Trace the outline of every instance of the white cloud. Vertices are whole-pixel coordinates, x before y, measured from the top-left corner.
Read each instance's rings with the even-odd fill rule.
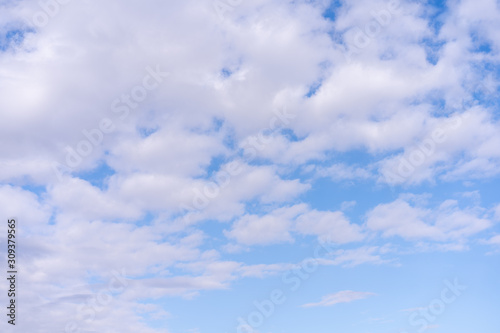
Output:
[[[262,216],[254,215],[245,215],[234,223],[230,231],[225,231],[225,235],[229,238],[235,240],[239,243],[245,245],[269,244],[287,242],[293,242],[293,232],[305,235],[314,235],[321,239],[326,239],[331,242],[342,244],[364,240],[364,237],[361,227],[355,224],[349,222],[342,212],[337,212],[310,210],[306,204],[300,204],[295,206],[280,208]]]
[[[491,227],[492,223],[487,219],[483,217],[479,209],[460,209],[457,202],[453,200],[444,201],[435,211],[421,207],[413,207],[406,201],[400,198],[389,204],[381,204],[376,207],[367,214],[367,219],[366,226],[373,231],[380,231],[384,237],[398,236],[408,240],[431,239],[429,240],[444,241],[451,240],[458,241],[462,241]]]
[[[393,260],[383,259],[381,255],[385,254],[391,251],[390,246],[386,245],[381,247],[377,246],[365,246],[358,248],[345,250],[345,249],[338,250],[333,252],[334,259],[330,260],[328,259],[323,262],[326,265],[341,265],[345,267],[352,267],[364,264],[380,265],[381,264],[388,264],[393,262]]]
[[[500,204],[496,206],[494,210],[495,211],[494,215],[495,213],[495,219],[498,221],[500,221]]]
[[[28,233],[35,232],[42,232],[47,225],[52,214],[52,207],[41,201],[36,195],[31,192],[18,187],[15,187],[7,185],[0,185],[0,210],[2,211],[6,218],[16,218],[18,221],[18,227]]]
[[[496,246],[500,246],[500,235],[495,235],[489,239],[483,242],[483,243]]]
[[[375,295],[374,293],[368,292],[359,292],[348,290],[342,291],[322,297],[321,301],[316,303],[308,303],[301,306],[304,307],[330,306],[341,303],[349,303],[357,300],[361,300]]]
[[[368,213],[367,226],[369,229],[377,231],[382,231],[384,236],[387,237],[397,235],[406,238],[437,237],[439,233],[438,229],[425,223],[422,219],[429,213],[423,209],[411,207],[408,203],[399,199],[389,204],[383,204],[379,205],[374,209]]]
[[[274,211],[269,214],[263,216],[251,215],[246,215],[234,223],[231,230],[225,231],[225,235],[230,239],[234,239],[239,243],[246,245],[261,245],[285,242],[292,242],[293,238],[290,233],[293,219],[299,214],[307,210],[307,206],[303,205],[297,205],[291,207],[281,208]]]
[[[142,138],[138,136],[125,138],[116,144],[111,151],[111,156],[108,160],[110,166],[120,172],[147,172],[160,174],[177,175],[185,177],[203,175],[213,156],[224,154],[225,150],[219,133],[200,133],[180,128],[179,124],[166,124],[160,129],[146,138]]]
[[[296,226],[296,230],[301,233],[307,235],[314,235],[328,239],[329,241],[341,244],[363,240],[364,236],[361,231],[361,227],[355,224],[350,223],[349,221],[342,212],[334,212],[313,210],[300,215],[297,219]]]
[[[126,219],[128,220],[139,219],[141,215],[141,210],[115,198],[95,187],[83,180],[75,178],[71,178],[57,184],[49,189],[50,202],[52,206],[57,207],[62,214],[70,214],[77,217],[91,220],[108,219]]]
[[[362,180],[371,178],[372,176],[371,172],[363,168],[345,165],[346,164],[335,164],[325,168],[321,168],[317,170],[317,175],[321,177],[328,177],[335,181],[352,180]]]
[[[129,288],[85,328],[89,331],[166,332],[145,326],[142,313],[166,316],[156,308],[141,306],[138,299],[171,296],[194,297],[199,291],[230,288],[232,282],[243,277],[267,277],[288,268],[290,264],[252,264],[229,261],[205,248],[207,235],[198,229],[206,220],[235,221],[225,233],[232,242],[226,249],[241,250],[250,246],[293,242],[297,235],[327,236],[339,244],[395,236],[418,242],[421,249],[440,250],[467,249],[471,239],[492,226],[485,209],[478,206],[464,208],[450,200],[437,207],[401,199],[372,208],[363,227],[352,222],[341,212],[312,210],[298,199],[315,185],[295,174],[296,168],[314,164],[320,175],[338,180],[370,180],[378,170],[381,182],[387,182],[387,174],[399,166],[399,158],[408,156],[438,128],[462,114],[468,116],[409,176],[391,184],[412,185],[498,176],[500,161],[500,129],[495,107],[474,99],[479,87],[493,101],[499,80],[485,69],[487,63],[498,63],[500,16],[496,0],[449,2],[441,31],[435,36],[423,4],[407,1],[373,39],[347,62],[343,45],[353,43],[357,31],[373,20],[371,12],[386,9],[385,1],[360,1],[343,4],[334,22],[321,17],[328,1],[245,1],[222,21],[213,10],[212,1],[151,2],[149,7],[140,2],[112,0],[98,3],[71,0],[45,26],[26,34],[23,43],[0,51],[0,177],[0,210],[17,218],[29,242],[24,244],[24,284],[27,332],[60,332],[77,311],[81,297],[93,293],[92,278],[102,278],[113,268],[125,268],[131,278]],[[256,160],[241,162],[242,173],[233,177],[202,208],[190,210],[186,219],[179,215],[212,180],[207,175],[222,176],[222,170],[215,170],[220,160],[238,159],[243,140],[269,128],[274,112],[285,106],[296,117],[286,124],[287,133],[276,130]],[[117,127],[61,182],[52,171],[53,162],[65,163],[66,148],[87,139],[83,131],[97,128],[103,118],[111,118]],[[111,105],[143,81],[147,67],[158,67],[171,74],[122,120]],[[320,260],[323,265],[388,264],[388,248],[374,245],[336,251],[331,258]],[[22,29],[41,8],[37,1],[3,2],[0,15],[2,38],[9,29]],[[113,171],[100,188],[78,177],[76,171],[93,171],[105,162]],[[336,154],[355,151],[370,154],[369,165],[337,161]],[[427,60],[428,45],[423,40],[443,41],[434,65]],[[491,45],[492,53],[472,52],[481,38]],[[47,190],[40,197],[19,186],[36,184]],[[267,214],[248,214],[247,203],[256,202]],[[145,216],[153,216],[149,225],[137,226]],[[315,83],[320,86],[312,96],[304,97]],[[146,137],[139,132],[144,129],[157,131]],[[490,236],[488,244],[498,244],[498,236]],[[324,303],[341,300],[330,295]],[[500,220],[499,207],[494,218]]]

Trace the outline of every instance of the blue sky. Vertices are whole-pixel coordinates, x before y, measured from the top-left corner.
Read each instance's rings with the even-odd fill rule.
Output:
[[[24,0],[0,2],[0,206],[5,218],[18,219],[19,317],[16,327],[0,321],[1,332],[242,333],[299,333],[304,332],[403,333],[475,331],[497,333],[500,292],[497,281],[500,250],[500,127],[499,118],[500,46],[500,3],[494,0],[428,1],[337,1],[325,0],[263,1],[109,1],[105,3]],[[0,236],[0,252],[6,261],[6,240]],[[2,291],[0,303],[9,302]],[[7,291],[7,280],[0,287]]]

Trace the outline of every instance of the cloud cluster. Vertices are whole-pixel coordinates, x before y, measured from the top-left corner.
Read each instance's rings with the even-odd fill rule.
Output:
[[[186,0],[181,2],[112,0],[100,3],[56,0],[38,1],[25,0],[0,2],[0,211],[19,220],[23,244],[22,256],[26,311],[26,332],[57,332],[67,325],[60,318],[73,318],[83,311],[81,307],[116,271],[125,270],[128,286],[113,298],[113,306],[97,311],[94,319],[83,320],[86,331],[167,332],[144,324],[144,317],[167,318],[169,314],[148,300],[166,297],[192,298],[207,290],[227,289],[240,279],[266,277],[295,266],[297,262],[249,263],[232,257],[271,245],[292,246],[326,238],[342,247],[317,262],[324,265],[394,264],[399,251],[388,242],[404,241],[426,250],[465,250],[475,242],[497,249],[500,206],[482,205],[464,206],[459,200],[445,198],[437,205],[421,203],[400,195],[381,203],[376,197],[373,205],[355,214],[317,206],[307,194],[325,180],[413,190],[417,186],[495,179],[500,169],[500,126],[498,118],[498,83],[500,11],[497,0],[448,1],[446,11],[436,19],[434,9],[415,1],[341,1],[336,8],[330,1],[243,1],[220,16],[211,1]],[[305,306],[329,305],[364,298],[371,294],[344,291]],[[154,72],[167,73],[153,85]],[[67,163],[78,151],[79,163]]]

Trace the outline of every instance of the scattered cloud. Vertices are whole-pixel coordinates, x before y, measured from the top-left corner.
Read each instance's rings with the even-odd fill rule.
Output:
[[[359,292],[347,290],[346,291],[342,291],[322,297],[321,301],[316,303],[308,303],[301,306],[304,307],[311,307],[326,306],[330,306],[341,303],[348,303],[359,300],[365,299],[372,296],[377,295],[370,292]]]

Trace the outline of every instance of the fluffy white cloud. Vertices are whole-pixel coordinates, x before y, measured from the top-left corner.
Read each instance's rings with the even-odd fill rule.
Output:
[[[244,1],[222,19],[214,9],[212,1],[151,2],[147,3],[112,0],[100,3],[73,1],[61,5],[42,27],[32,21],[35,14],[43,15],[43,1],[3,1],[0,16],[0,128],[0,209],[19,219],[21,228],[30,241],[23,244],[24,284],[26,332],[59,332],[99,283],[111,270],[124,268],[131,279],[127,288],[86,327],[86,331],[166,332],[146,326],[143,315],[167,316],[153,306],[140,303],[139,299],[172,296],[194,297],[199,291],[229,288],[232,282],[243,277],[264,277],[295,266],[288,264],[247,264],[221,258],[204,243],[209,236],[200,230],[207,221],[235,222],[220,237],[230,238],[232,248],[293,242],[297,235],[325,236],[339,244],[397,236],[418,242],[421,249],[466,249],[470,238],[493,226],[482,207],[462,208],[450,200],[435,208],[401,199],[372,208],[363,227],[353,223],[341,212],[315,210],[298,201],[320,176],[338,180],[370,180],[378,174],[380,182],[394,185],[493,177],[500,171],[500,132],[495,101],[498,79],[487,67],[498,63],[500,15],[496,0],[448,2],[448,12],[438,33],[429,25],[427,8],[418,2],[401,2],[396,10],[383,1],[345,1],[333,21],[322,16],[330,1]],[[339,249],[321,264],[347,266],[388,263],[386,247],[371,244],[354,249]],[[68,148],[78,150],[84,141],[91,144],[90,152],[61,178],[57,177],[52,163],[67,164]],[[147,67],[170,73],[142,99],[140,88],[151,74]],[[360,36],[382,11],[390,11],[390,17],[362,46]],[[94,171],[104,163],[112,169],[99,187],[84,179],[83,171]],[[368,165],[338,161],[332,156],[353,151],[370,154]],[[108,117],[116,127],[93,144],[87,135]],[[265,133],[263,148],[249,159],[245,140]],[[441,127],[446,129],[446,139],[436,141],[432,152],[421,150]],[[280,120],[280,129],[271,130],[276,111],[285,109],[294,117]],[[230,160],[239,162],[241,171],[228,177],[225,173]],[[311,182],[296,171],[311,166],[317,171]],[[36,184],[47,190],[38,196],[20,186]],[[414,170],[401,176],[401,158],[407,158]],[[15,31],[24,37],[5,45],[7,33]],[[248,203],[256,203],[262,211],[251,215],[246,211]],[[321,302],[331,304],[348,298],[332,295]],[[487,43],[493,52],[476,52],[482,42]],[[498,244],[497,236],[489,236],[488,244]],[[460,116],[467,120],[449,128]]]
[[[225,231],[225,235],[243,245],[269,244],[293,241],[293,233],[298,233],[304,235],[313,235],[322,240],[339,244],[361,241],[365,237],[360,226],[350,223],[348,219],[344,216],[342,212],[335,212],[311,210],[305,203],[293,206],[276,209],[269,213],[261,216],[257,215],[245,215],[233,224],[231,230]]]
[[[141,210],[122,201],[116,199],[108,195],[98,188],[83,180],[75,178],[71,178],[64,181],[65,182],[58,183],[49,190],[50,201],[51,205],[58,208],[60,213],[67,214],[77,217],[91,220],[98,219],[129,219],[127,220],[139,219],[141,215]]]
[[[281,208],[274,211],[269,214],[263,216],[251,215],[246,215],[234,223],[231,230],[225,231],[225,235],[230,239],[234,239],[238,242],[245,245],[259,245],[294,241],[290,233],[292,226],[292,222],[296,216],[307,210],[307,206],[303,205],[297,205],[291,207]]]
[[[144,172],[173,175],[180,175],[186,177],[203,175],[210,162],[212,157],[223,154],[226,150],[223,145],[220,133],[199,133],[180,128],[178,123],[168,124],[144,139],[139,136],[125,138],[119,142],[111,149],[111,156],[108,160],[111,167],[119,172]]]
[[[361,227],[355,224],[350,223],[349,221],[342,212],[334,212],[313,210],[300,215],[297,219],[296,226],[296,230],[301,233],[307,235],[315,235],[322,238],[327,239],[332,242],[341,244],[363,240],[364,236],[361,231]]]
[[[465,239],[491,227],[492,225],[491,221],[483,217],[480,210],[476,209],[460,209],[457,202],[453,200],[444,201],[436,210],[431,210],[426,208],[415,206],[411,206],[410,203],[400,198],[388,204],[381,204],[376,207],[367,214],[366,226],[372,230],[381,232],[384,237],[398,236],[408,240],[430,239],[440,241],[446,241],[451,240],[460,241]]]
[[[416,184],[426,181],[432,182],[438,177],[447,181],[478,178],[495,175],[498,161],[498,151],[492,148],[499,139],[498,124],[493,122],[489,113],[480,107],[474,107],[459,115],[455,115],[433,121],[414,145],[408,146],[403,153],[382,160],[379,165],[381,176],[381,181],[393,184],[407,183]]]

